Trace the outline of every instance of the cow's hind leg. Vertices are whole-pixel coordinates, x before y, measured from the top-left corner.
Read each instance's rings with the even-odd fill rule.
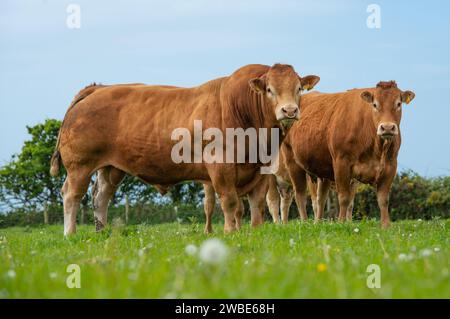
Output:
[[[276,180],[275,176],[270,176],[269,181],[269,186],[268,191],[266,196],[266,200],[269,211],[272,217],[274,223],[279,223],[280,219],[279,215],[280,205],[280,195],[277,189]]]
[[[212,185],[205,184],[203,185],[205,194],[204,201],[204,210],[206,218],[206,222],[204,231],[205,235],[213,232],[212,225],[212,215],[214,211],[215,205],[215,191]]]
[[[317,184],[317,196],[315,220],[316,222],[322,219],[323,217],[326,201],[327,201],[330,187],[330,180],[326,179],[318,179]]]
[[[94,219],[96,231],[100,231],[106,226],[107,222],[107,216],[108,206],[109,202],[113,196],[124,177],[125,173],[122,171],[111,166],[99,169],[97,173],[97,179],[95,183],[93,194],[94,212]]]
[[[76,217],[81,201],[87,190],[89,185],[91,176],[90,172],[82,169],[77,170],[73,169],[68,170],[67,176],[62,189],[64,212],[64,235],[68,236],[76,233]]]

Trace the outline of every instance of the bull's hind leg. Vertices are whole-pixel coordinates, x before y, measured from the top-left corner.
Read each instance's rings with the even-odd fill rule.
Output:
[[[97,175],[97,180],[96,180],[93,192],[94,215],[94,219],[96,231],[100,231],[106,226],[107,222],[107,216],[108,206],[109,202],[126,174],[122,171],[110,166],[103,168],[98,170]]]
[[[76,233],[76,217],[81,201],[87,190],[89,185],[91,176],[90,173],[82,169],[77,170],[68,170],[67,176],[62,189],[64,212],[64,235],[68,236]]]
[[[204,201],[204,210],[206,218],[206,222],[204,231],[205,235],[213,232],[212,225],[212,215],[214,211],[215,205],[215,191],[212,185],[205,184],[203,185],[205,194]]]

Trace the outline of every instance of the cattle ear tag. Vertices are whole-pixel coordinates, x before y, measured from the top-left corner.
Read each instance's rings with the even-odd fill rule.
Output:
[[[411,98],[410,95],[407,95],[405,102],[407,104],[409,104],[411,102]]]

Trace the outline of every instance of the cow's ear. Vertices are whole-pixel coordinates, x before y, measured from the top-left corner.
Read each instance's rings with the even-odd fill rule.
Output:
[[[302,89],[308,91],[314,88],[315,85],[320,81],[320,77],[315,75],[310,75],[300,78]]]
[[[371,92],[367,91],[363,91],[361,94],[361,98],[366,102],[368,103],[372,103],[374,98],[373,99],[373,94]]]
[[[402,102],[408,104],[414,99],[415,95],[415,93],[411,91],[407,90],[409,91],[402,92],[401,97]]]
[[[249,84],[252,89],[256,92],[261,94],[265,92],[266,88],[266,83],[265,76],[261,76],[263,77],[255,78],[249,80]]]

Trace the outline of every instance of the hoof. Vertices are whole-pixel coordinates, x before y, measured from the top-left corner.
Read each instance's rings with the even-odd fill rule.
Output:
[[[94,219],[94,221],[96,232],[99,232],[104,229],[105,226],[104,225],[96,216]]]

